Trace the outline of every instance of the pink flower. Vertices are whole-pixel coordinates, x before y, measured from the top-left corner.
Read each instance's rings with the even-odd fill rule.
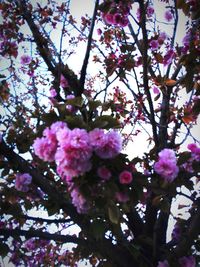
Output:
[[[121,184],[130,184],[132,182],[133,176],[132,178],[132,173],[128,171],[124,170],[126,171],[121,172],[119,176],[119,180]]]
[[[158,264],[158,266],[156,267],[169,267],[169,264],[167,260],[162,261],[164,262],[159,261]]]
[[[107,24],[112,25],[113,24],[114,26],[115,22],[114,15],[110,13],[105,13],[107,14],[103,14],[103,18]]]
[[[151,40],[149,44],[151,48],[153,51],[158,49],[159,48],[159,44],[158,40]]]
[[[148,17],[150,17],[154,14],[154,10],[153,6],[148,6],[147,9],[146,13]]]
[[[54,161],[57,148],[58,144],[57,137],[57,133],[58,131],[68,127],[67,126],[66,123],[62,122],[56,122],[52,124],[50,128],[46,128],[43,132],[43,136],[45,137],[40,138],[36,138],[33,144],[34,151],[37,156],[41,159],[45,161],[51,162]]]
[[[158,88],[159,87],[153,86],[153,90],[154,94],[159,94],[160,92]]]
[[[55,89],[53,88],[51,88],[50,91],[50,97],[53,98],[57,96],[57,93]]]
[[[103,166],[102,166],[97,169],[97,173],[100,178],[104,180],[109,180],[111,176],[111,173],[107,167]]]
[[[104,145],[106,142],[105,134],[103,129],[95,128],[95,129],[89,132],[89,138],[91,146],[95,149],[93,150],[95,150],[100,147]]]
[[[129,22],[129,21],[128,17],[124,16],[126,17],[121,17],[120,21],[119,22],[119,26],[124,27],[128,26]]]
[[[86,172],[90,170],[91,166],[90,159],[92,155],[92,148],[89,142],[89,136],[85,129],[77,129],[71,130],[64,128],[57,132],[57,136],[59,147],[55,155],[55,159],[57,166],[57,171],[61,177],[65,179],[71,177],[77,176]]]
[[[115,197],[118,202],[124,203],[128,201],[129,199],[129,197],[126,193],[122,192],[116,192]]]
[[[69,86],[68,82],[65,77],[61,74],[60,81],[61,88],[62,86],[64,88]]]
[[[173,15],[171,11],[167,10],[169,11],[166,11],[164,15],[165,19],[169,22],[173,19]]]
[[[122,148],[122,141],[121,137],[117,132],[113,130],[105,134],[102,140],[100,140],[100,141],[95,148],[95,151],[96,153],[99,157],[104,159],[113,158],[119,154]]]
[[[87,210],[88,212],[90,206],[89,205],[86,200],[81,193],[80,193],[78,188],[75,188],[71,191],[72,203],[76,208],[78,213],[87,213]]]
[[[163,149],[159,154],[159,160],[154,165],[154,169],[157,173],[163,177],[165,181],[170,182],[171,182],[177,177],[179,170],[179,169],[176,164],[176,157],[174,151],[170,149]]]
[[[54,161],[54,157],[56,152],[57,147],[57,143],[54,139],[53,143],[50,139],[43,137],[41,138],[36,138],[33,144],[34,151],[37,156],[41,159],[45,161],[50,162]]]
[[[27,65],[30,64],[30,63],[32,59],[29,55],[22,55],[20,59],[20,63],[23,65]]]
[[[29,185],[30,185],[32,181],[32,177],[29,173],[25,173],[23,174],[17,174],[16,176],[15,183],[15,187],[18,191],[27,192],[29,189]]]
[[[168,50],[163,59],[163,62],[164,66],[167,66],[172,63],[172,61],[175,56],[175,51],[174,53],[173,49],[169,49],[171,50]]]
[[[190,257],[183,257],[179,259],[179,264],[180,262],[181,267],[194,267],[196,266],[196,262],[194,257],[192,256],[188,256]]]

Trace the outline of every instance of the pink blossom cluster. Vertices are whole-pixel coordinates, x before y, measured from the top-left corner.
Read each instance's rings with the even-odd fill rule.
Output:
[[[154,164],[154,169],[164,180],[168,182],[171,182],[177,177],[179,170],[177,163],[175,152],[171,149],[166,149],[168,148],[164,149],[159,153],[159,157],[158,161]]]
[[[50,128],[46,128],[43,133],[43,137],[35,139],[33,146],[36,155],[41,159],[48,162],[55,162],[57,166],[57,171],[60,176],[67,181],[71,181],[72,177],[78,176],[83,174],[91,169],[92,165],[90,160],[93,152],[98,156],[103,159],[107,159],[112,158],[118,155],[122,148],[122,140],[120,135],[114,130],[106,132],[102,129],[97,128],[89,132],[83,129],[76,128],[72,130],[68,128],[66,123],[62,122],[57,122],[52,124]]]
[[[200,147],[196,146],[198,145],[194,143],[192,143],[187,146],[187,147],[191,152],[191,156],[186,163],[185,163],[181,166],[187,171],[191,173],[194,171],[192,165],[194,161],[199,162],[200,160]]]
[[[112,1],[110,7],[109,11],[105,12],[102,13],[102,16],[105,22],[110,25],[114,25],[123,27],[127,26],[129,22],[128,17],[130,10],[130,5],[128,5],[122,1],[120,1],[117,3],[114,1]]]
[[[29,185],[31,184],[32,180],[32,176],[28,173],[24,173],[22,174],[20,173],[16,175],[15,182],[15,187],[18,191],[27,192],[29,189]]]

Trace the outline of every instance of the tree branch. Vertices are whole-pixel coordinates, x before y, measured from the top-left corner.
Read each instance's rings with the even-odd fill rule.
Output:
[[[2,235],[7,238],[10,237],[16,238],[17,237],[23,236],[26,238],[38,237],[42,239],[51,240],[57,241],[65,243],[73,243],[82,245],[87,246],[87,241],[79,238],[75,236],[68,235],[52,234],[44,232],[37,230],[29,230],[11,229],[2,229],[1,227],[0,231],[0,235]]]
[[[83,92],[84,88],[85,80],[86,76],[86,72],[89,59],[91,47],[92,41],[92,37],[94,29],[96,17],[99,3],[99,0],[96,0],[96,1],[93,14],[92,21],[89,34],[88,36],[88,40],[87,47],[84,60],[81,71],[80,82],[81,93]]]

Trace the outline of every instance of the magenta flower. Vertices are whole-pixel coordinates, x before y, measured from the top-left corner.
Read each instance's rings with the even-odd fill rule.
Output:
[[[180,266],[183,267],[196,267],[196,262],[194,257],[192,256],[188,256],[190,257],[183,257],[179,259]]]
[[[107,167],[103,166],[102,166],[97,169],[97,173],[100,178],[104,180],[109,180],[111,176],[111,172],[110,171]]]
[[[151,17],[154,13],[155,12],[153,6],[148,6],[147,9],[146,13],[148,17]]]
[[[17,174],[16,176],[15,183],[15,187],[18,191],[27,192],[29,189],[29,185],[30,185],[32,181],[32,177],[29,173],[25,173],[23,174]]]
[[[115,25],[115,22],[114,15],[110,13],[107,13],[103,15],[103,18],[107,24],[111,25]]]
[[[173,18],[173,16],[172,12],[168,10],[168,11],[165,12],[164,16],[166,20],[166,21],[170,22]]]
[[[155,39],[151,40],[149,44],[151,49],[153,50],[153,51],[158,49],[159,48],[159,44],[158,40],[153,40]]]
[[[169,49],[171,50],[168,50],[163,59],[163,62],[164,66],[167,66],[172,63],[173,58],[175,57],[175,53],[173,49]]]
[[[33,144],[34,151],[37,156],[41,159],[45,161],[50,162],[54,161],[55,154],[57,149],[57,143],[56,138],[54,138],[48,139],[47,137],[44,137],[40,138],[36,138]]]
[[[179,170],[178,166],[176,164],[176,157],[174,151],[170,149],[163,149],[159,154],[159,160],[154,165],[154,169],[157,173],[163,177],[165,181],[170,182],[171,182],[177,177]]]
[[[30,62],[32,61],[32,58],[28,55],[22,55],[20,59],[20,63],[23,65],[27,65],[31,63]]]
[[[121,172],[119,176],[119,180],[121,184],[130,184],[132,182],[133,176],[132,178],[132,173],[128,171],[124,170],[126,171]]]
[[[77,128],[73,130],[68,129],[64,128],[57,132],[57,135],[59,147],[55,155],[55,159],[57,166],[57,172],[65,179],[70,177],[74,177],[84,173],[90,170],[91,166],[90,159],[92,155],[92,148],[89,142],[89,136],[86,130]]]
[[[156,267],[169,267],[169,264],[167,260],[165,260],[161,262],[161,261],[158,262],[158,266]]]
[[[55,89],[53,88],[51,88],[50,91],[50,97],[53,98],[57,96],[57,93]]]

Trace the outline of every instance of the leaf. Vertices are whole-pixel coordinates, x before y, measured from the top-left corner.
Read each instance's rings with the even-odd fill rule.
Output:
[[[117,206],[113,203],[113,204],[108,207],[108,214],[109,218],[112,223],[117,224],[119,223],[120,216],[120,212]]]
[[[191,153],[186,151],[186,152],[181,153],[179,156],[177,164],[180,166],[181,165],[188,161],[191,157]]]
[[[84,101],[82,97],[74,97],[76,98],[66,100],[66,104],[78,107],[82,107],[84,103]]]
[[[173,86],[177,84],[175,83],[178,81],[171,79],[166,79],[165,81],[165,85],[169,86]]]
[[[89,100],[88,105],[89,103],[89,109],[93,111],[94,110],[98,107],[102,105],[101,101],[98,100],[96,101]]]
[[[96,120],[91,123],[91,127],[94,128],[106,128],[104,129],[116,128],[120,126],[120,125],[117,119],[112,117],[113,116],[106,115],[102,115],[104,116],[97,117]]]
[[[157,53],[155,53],[154,56],[157,62],[159,63],[163,63],[163,58],[161,54]]]
[[[158,195],[160,196],[156,196],[152,201],[152,203],[154,206],[158,206],[161,202],[163,199],[163,195]]]
[[[3,258],[6,257],[9,251],[9,246],[8,245],[4,243],[0,243],[0,254]]]
[[[189,124],[189,123],[194,121],[194,117],[191,115],[186,115],[181,118],[182,120],[185,124]]]

